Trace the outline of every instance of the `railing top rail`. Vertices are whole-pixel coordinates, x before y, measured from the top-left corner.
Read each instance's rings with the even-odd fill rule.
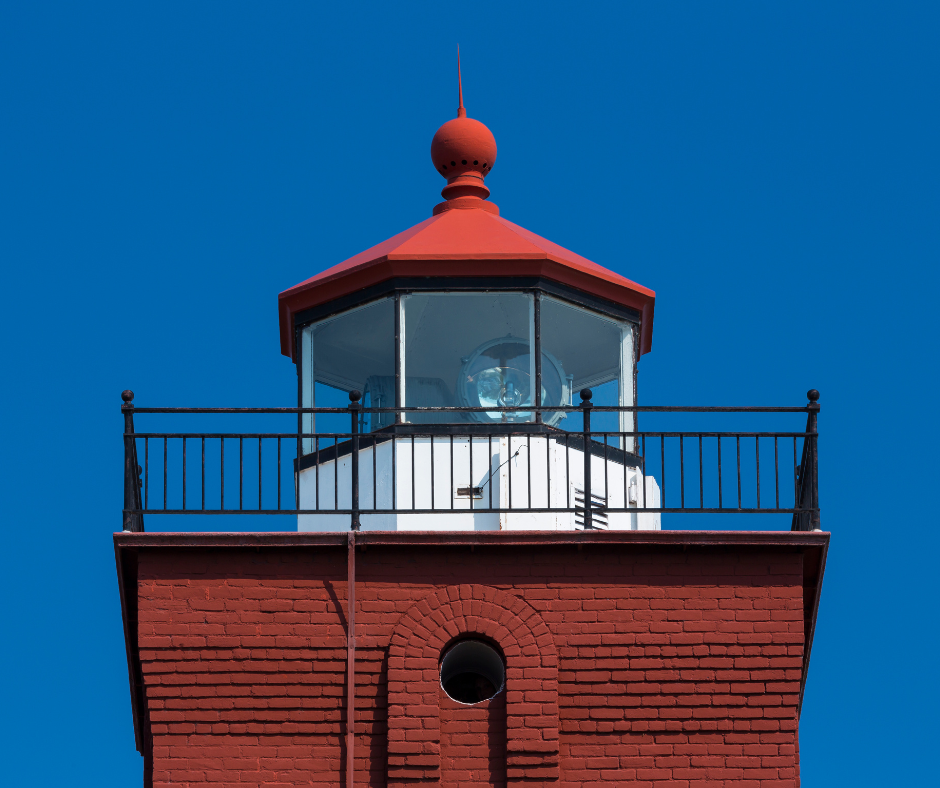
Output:
[[[440,436],[439,432],[432,430],[424,432],[419,429],[408,433],[374,432],[227,432],[221,433],[199,432],[133,432],[135,438],[224,438],[277,439],[318,438],[323,440],[348,439],[353,435],[358,435],[364,440],[371,440],[375,436],[405,440],[413,437]],[[721,431],[690,430],[686,431],[642,431],[636,432],[595,429],[592,434],[614,437],[650,437],[757,438],[806,438],[814,433],[797,431],[785,432]],[[580,435],[580,431],[571,432],[554,429],[549,432],[534,432],[527,430],[502,430],[498,433],[492,433],[492,437],[519,436],[530,436],[544,439],[547,433],[550,438]],[[470,437],[487,438],[487,433],[460,432],[460,425],[445,425],[456,427],[446,433],[458,437]],[[419,427],[428,425],[408,425]]]
[[[308,408],[286,407],[132,407],[136,414],[238,414],[349,414],[349,407],[316,407]],[[699,413],[806,413],[818,409],[818,405],[797,406],[603,406],[595,405],[591,408],[596,412],[676,412]],[[414,406],[371,408],[359,408],[360,413],[479,413],[496,412],[517,413],[521,412],[530,413],[581,412],[583,405],[570,406],[535,407],[529,406],[503,407],[418,407]]]

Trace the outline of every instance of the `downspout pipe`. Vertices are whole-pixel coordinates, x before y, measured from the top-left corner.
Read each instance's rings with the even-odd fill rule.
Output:
[[[348,608],[347,617],[347,649],[346,748],[346,788],[354,788],[354,732],[355,710],[355,655],[356,649],[355,626],[355,580],[356,576],[355,553],[356,549],[355,538],[355,531],[350,531],[347,537],[348,556],[347,567],[348,576],[347,581]]]

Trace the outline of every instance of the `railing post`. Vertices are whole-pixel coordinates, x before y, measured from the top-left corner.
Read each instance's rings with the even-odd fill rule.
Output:
[[[809,503],[811,508],[810,519],[810,530],[820,530],[820,520],[818,490],[818,446],[817,418],[820,408],[818,401],[820,394],[818,390],[812,389],[807,392],[808,403],[807,407],[809,411],[806,430],[809,434],[810,445],[807,459],[809,466],[807,470],[810,487]]]
[[[140,491],[140,476],[141,470],[138,464],[134,431],[133,414],[134,408],[133,401],[134,393],[130,390],[124,390],[121,395],[123,402],[121,409],[124,416],[124,445],[125,451],[124,474],[124,494],[123,531],[140,532],[144,531]]]
[[[357,390],[349,392],[351,423],[351,531],[358,531],[360,527],[359,494],[359,417],[361,392]]]
[[[295,510],[300,510],[300,481],[301,465],[304,455],[304,440],[303,436],[304,428],[304,415],[300,410],[303,405],[302,398],[299,402],[299,407],[297,416],[296,461],[294,467],[294,488]],[[222,507],[224,509],[224,469],[223,467],[222,483],[223,494]],[[224,463],[224,437],[222,443],[222,454]],[[317,483],[319,486],[319,479]]]
[[[592,390],[584,387],[580,392],[583,417],[583,431],[584,475],[583,487],[584,497],[584,529],[588,530],[593,528],[591,467],[592,463],[591,444],[591,428]]]

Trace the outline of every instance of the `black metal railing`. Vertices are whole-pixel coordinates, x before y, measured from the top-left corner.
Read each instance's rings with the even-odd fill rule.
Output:
[[[594,406],[590,389],[584,389],[579,406],[534,408],[361,408],[359,391],[350,393],[348,408],[136,408],[131,391],[122,392],[125,433],[124,531],[144,531],[144,516],[160,514],[190,515],[249,514],[348,517],[349,528],[358,531],[363,516],[467,512],[475,514],[570,513],[574,527],[605,528],[616,515],[650,516],[677,513],[790,515],[791,530],[812,530],[820,528],[818,485],[818,390],[808,391],[808,404],[801,407],[766,407]],[[804,431],[592,430],[592,414],[613,413],[639,419],[638,414],[723,414],[807,414]],[[296,430],[280,432],[135,432],[134,414],[278,416],[296,417]],[[347,431],[303,431],[303,415],[350,419]],[[541,414],[581,414],[582,430],[564,430],[550,426]],[[363,431],[363,414],[393,414],[394,424],[373,432]],[[472,413],[503,413],[502,422],[469,424]],[[436,492],[446,480],[447,503]],[[428,456],[417,462],[419,450]]]

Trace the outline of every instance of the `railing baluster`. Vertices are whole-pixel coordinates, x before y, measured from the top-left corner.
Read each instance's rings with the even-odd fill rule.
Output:
[[[526,476],[527,480],[527,508],[532,508],[531,499],[531,476],[532,472],[531,455],[531,443],[530,436],[527,432],[526,436],[527,464],[527,472]]]
[[[680,467],[680,508],[685,508],[684,499],[684,455],[683,436],[680,434],[679,439]]]
[[[490,482],[488,486],[489,490],[489,509],[493,510],[493,486],[492,475],[496,472],[491,470],[489,476]],[[492,435],[488,435],[488,468],[492,468],[493,459],[492,456]]]
[[[262,510],[262,439],[259,435],[258,442],[258,486],[259,494],[258,509]]]
[[[740,450],[740,436],[736,436],[736,452],[737,474],[737,508],[741,510],[741,473]]]
[[[145,481],[144,497],[145,499],[144,508],[149,510],[149,438],[145,438],[145,463],[144,467]]]
[[[239,438],[239,511],[243,511],[243,459],[244,461],[243,452],[243,438],[241,435]]]
[[[507,472],[507,485],[508,489],[507,508],[512,510],[512,495],[513,491],[512,478],[512,440],[513,436],[510,433],[507,438],[508,452],[508,459],[506,460]]]
[[[281,510],[281,490],[282,482],[281,478],[282,474],[281,465],[282,454],[281,437],[277,437],[277,509]]]
[[[775,470],[775,508],[780,509],[779,486],[779,468],[778,445],[778,437],[774,435],[774,448]]]
[[[451,433],[449,437],[450,461],[450,493],[449,491],[450,508],[452,511],[455,507],[454,504],[455,502],[454,487],[454,437]],[[471,489],[470,494],[472,500],[472,491]]]
[[[182,509],[186,510],[186,480],[187,458],[187,440],[184,436],[182,440]]]
[[[565,434],[565,471],[566,493],[566,509],[570,511],[571,507],[570,495],[571,491],[570,468],[570,435],[567,431]]]
[[[698,436],[699,462],[700,480],[700,508],[704,509],[704,485],[703,462],[703,437],[700,433]]]
[[[225,438],[221,436],[220,441],[220,511],[224,511],[225,507],[224,494],[224,482],[225,478],[224,467],[224,442]],[[298,493],[299,496],[299,485],[297,485]]]
[[[757,509],[761,509],[760,496],[760,448],[759,437],[755,437],[756,476]]]
[[[641,435],[642,445],[642,455],[641,459],[642,467],[642,482],[641,486],[643,509],[647,509],[646,505],[647,501],[646,496],[647,479],[646,472],[646,434]]]
[[[167,510],[167,465],[168,443],[168,439],[164,436],[163,443],[163,509]]]
[[[412,432],[411,439],[411,508],[416,510],[416,494],[415,471],[415,436]]]
[[[201,438],[201,510],[205,511],[205,438],[203,435]]]
[[[469,465],[469,470],[468,489],[470,490],[469,501],[469,507],[472,511],[474,508],[474,498],[473,491],[474,485],[473,462],[473,436],[471,433],[468,437]]]
[[[623,472],[623,497],[624,503],[623,505],[625,509],[629,508],[630,503],[629,498],[628,482],[629,470],[628,459],[624,455]],[[627,444],[627,440],[626,433],[619,433],[619,445],[624,448]]]
[[[429,435],[430,449],[431,477],[431,510],[435,510],[435,467],[434,444],[434,436],[433,433]]]
[[[661,433],[661,507],[666,509],[666,493],[665,470],[665,436]]]
[[[723,508],[722,487],[722,472],[721,449],[721,438],[720,434],[717,438],[718,450],[718,489],[719,509]]]
[[[794,494],[794,509],[799,510],[801,505],[799,491],[799,464],[797,458],[797,438],[793,437],[793,464]]]
[[[550,442],[548,433],[545,433],[546,459],[546,480],[547,484],[546,489],[546,507],[551,509],[551,461]]]

